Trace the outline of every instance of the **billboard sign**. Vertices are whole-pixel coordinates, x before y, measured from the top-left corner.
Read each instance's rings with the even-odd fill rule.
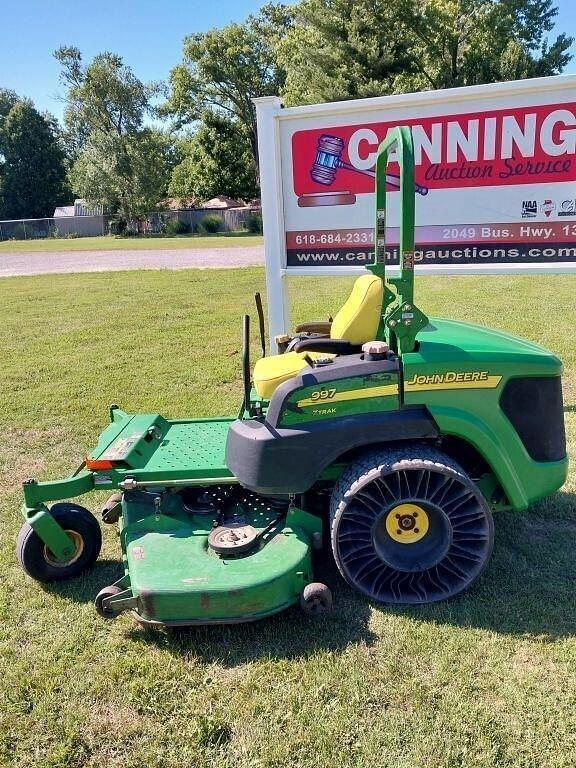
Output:
[[[374,166],[377,148],[392,126],[411,126],[415,153],[416,203],[416,266],[431,271],[469,272],[502,271],[576,271],[576,76],[560,76],[530,80],[284,109],[277,97],[256,99],[257,105],[266,260],[268,270],[299,274],[356,272],[373,260]],[[388,220],[386,262],[393,268],[398,262],[398,168],[392,155],[388,170]]]
[[[453,90],[278,110],[278,129],[284,251],[284,267],[363,266],[373,251],[374,165],[377,147],[391,127],[402,123],[412,128],[415,154],[417,202],[416,263],[462,265],[485,264],[576,263],[576,78],[568,76]],[[397,262],[398,227],[394,193],[390,195],[388,261]],[[398,189],[398,179],[392,156],[388,180],[391,193]]]

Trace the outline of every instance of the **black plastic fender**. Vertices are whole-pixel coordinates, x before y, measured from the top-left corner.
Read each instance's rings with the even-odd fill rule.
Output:
[[[435,422],[425,408],[420,406],[409,406],[399,410],[323,421],[296,428],[276,428],[265,420],[238,420],[232,423],[228,433],[226,449],[226,462],[229,469],[244,487],[263,495],[290,494],[303,493],[311,488],[324,470],[346,452],[363,447],[409,440],[432,440],[438,437],[439,433]]]

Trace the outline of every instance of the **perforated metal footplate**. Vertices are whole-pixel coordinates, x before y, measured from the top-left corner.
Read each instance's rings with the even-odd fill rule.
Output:
[[[232,419],[179,422],[172,422],[164,439],[148,462],[145,468],[147,473],[166,472],[175,473],[184,472],[191,476],[191,471],[197,477],[210,476],[226,477],[232,475],[225,465],[225,451],[227,434]]]

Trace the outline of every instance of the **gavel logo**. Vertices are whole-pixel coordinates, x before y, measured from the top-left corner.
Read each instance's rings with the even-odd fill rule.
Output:
[[[316,183],[326,186],[331,186],[335,181],[338,169],[346,169],[372,178],[376,175],[374,171],[359,169],[341,159],[345,146],[344,140],[339,137],[323,133],[318,140],[316,156],[310,171],[310,177]],[[302,208],[318,205],[328,205],[351,204],[355,202],[355,195],[347,191],[304,195],[299,200],[299,204]],[[396,174],[386,174],[386,183],[398,189],[400,188],[400,177]],[[428,188],[415,183],[415,191],[422,196],[428,195]]]

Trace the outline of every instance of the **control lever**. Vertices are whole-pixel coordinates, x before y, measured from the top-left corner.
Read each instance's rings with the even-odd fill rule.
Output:
[[[244,315],[242,328],[243,336],[243,350],[242,354],[243,372],[244,400],[244,410],[250,413],[251,409],[250,396],[251,389],[250,372],[250,356],[249,352],[250,342],[250,319],[249,315]]]
[[[258,315],[259,325],[259,329],[262,352],[262,357],[266,356],[265,329],[264,315],[262,302],[260,293],[258,292],[254,295]]]

